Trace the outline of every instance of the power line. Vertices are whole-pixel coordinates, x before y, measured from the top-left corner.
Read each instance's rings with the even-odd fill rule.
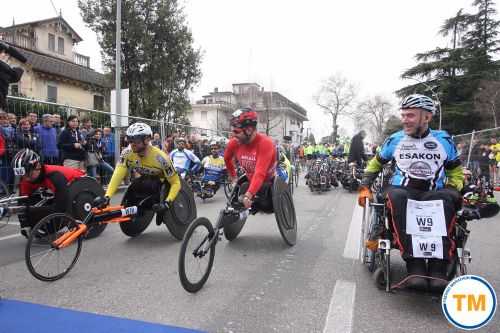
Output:
[[[50,2],[56,14],[56,16],[59,16],[60,15],[60,11],[59,14],[52,0],[50,0]]]

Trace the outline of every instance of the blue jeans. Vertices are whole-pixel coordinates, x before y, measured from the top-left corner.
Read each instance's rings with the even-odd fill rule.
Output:
[[[111,167],[108,163],[104,161],[100,161],[98,165],[91,166],[87,166],[87,174],[92,177],[96,178],[97,174],[97,167],[99,167],[101,171],[105,173],[107,175],[112,174],[114,171],[113,167]]]

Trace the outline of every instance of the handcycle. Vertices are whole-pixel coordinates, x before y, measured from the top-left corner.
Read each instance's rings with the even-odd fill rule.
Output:
[[[68,197],[66,210],[65,212],[76,219],[83,219],[90,209],[90,205],[94,197],[103,196],[104,192],[101,186],[91,177],[84,176],[75,180],[68,185]],[[54,198],[54,194],[42,188],[40,188],[29,196],[21,196],[11,195],[0,197],[0,208],[7,210],[7,214],[0,218],[0,225],[4,225],[8,224],[12,215],[16,214],[23,215],[26,211],[26,205],[25,201],[21,206],[21,201],[29,200],[29,205],[33,207],[39,207],[52,204]],[[96,225],[89,229],[85,236],[85,239],[98,237],[105,229],[107,225]]]
[[[83,239],[90,229],[98,225],[113,223],[131,223],[131,217],[137,214],[138,209],[137,206],[124,207],[125,206],[111,206],[100,209],[93,203],[91,209],[83,220],[79,221],[65,213],[53,213],[40,220],[33,228],[28,239],[25,251],[25,262],[30,273],[36,278],[40,280],[49,282],[58,280],[65,276],[75,265],[81,253]]]
[[[209,277],[214,261],[217,242],[221,240],[223,234],[228,241],[233,241],[241,231],[249,214],[254,214],[261,210],[265,213],[274,213],[280,233],[285,243],[289,246],[295,245],[297,237],[297,221],[292,196],[289,191],[288,186],[280,177],[275,177],[272,186],[272,207],[262,208],[254,204],[250,210],[245,209],[241,201],[241,197],[248,187],[248,180],[244,174],[239,179],[224,207],[220,210],[214,227],[207,218],[201,217],[192,222],[187,230],[182,243],[178,263],[180,280],[183,287],[188,292],[195,293],[201,289]],[[264,197],[256,197],[254,203],[267,196],[263,193]]]
[[[407,281],[416,277],[423,277],[429,279],[438,279],[433,277],[414,275],[410,275],[395,283],[392,282],[391,269],[391,258],[390,253],[392,249],[396,249],[396,246],[391,227],[389,223],[389,212],[386,206],[386,200],[383,193],[386,188],[381,184],[386,184],[385,177],[387,177],[386,172],[382,172],[372,187],[373,197],[373,202],[367,201],[363,210],[363,216],[360,249],[361,263],[365,265],[372,274],[373,279],[377,288],[390,292],[404,287]],[[456,213],[456,223],[451,238],[455,243],[455,249],[447,267],[447,277],[449,282],[453,277],[467,274],[467,266],[471,261],[471,254],[469,249],[465,247],[470,233],[467,227],[467,222],[476,219],[480,218],[477,210],[469,206],[464,206],[461,210]]]

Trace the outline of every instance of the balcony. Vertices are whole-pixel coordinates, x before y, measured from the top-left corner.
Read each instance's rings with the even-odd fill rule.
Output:
[[[20,34],[4,33],[3,36],[3,40],[9,43],[13,44],[22,48],[34,50],[36,49],[36,38],[33,38],[26,35]]]
[[[73,62],[77,64],[85,67],[90,68],[90,57],[79,54],[75,52],[73,52]]]

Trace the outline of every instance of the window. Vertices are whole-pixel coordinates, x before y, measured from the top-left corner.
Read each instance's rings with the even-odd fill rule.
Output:
[[[55,35],[49,33],[48,36],[48,49],[51,51],[55,51]]]
[[[201,111],[201,121],[207,121],[208,117],[208,111]]]
[[[56,103],[57,101],[57,86],[49,84],[47,87],[47,101],[50,102]]]
[[[19,88],[18,84],[11,84],[10,87],[10,94],[13,96],[18,96],[19,94]]]
[[[64,55],[64,38],[60,37],[58,37],[58,53]]]
[[[104,96],[94,95],[94,101],[93,106],[94,104],[94,110],[104,110]]]

